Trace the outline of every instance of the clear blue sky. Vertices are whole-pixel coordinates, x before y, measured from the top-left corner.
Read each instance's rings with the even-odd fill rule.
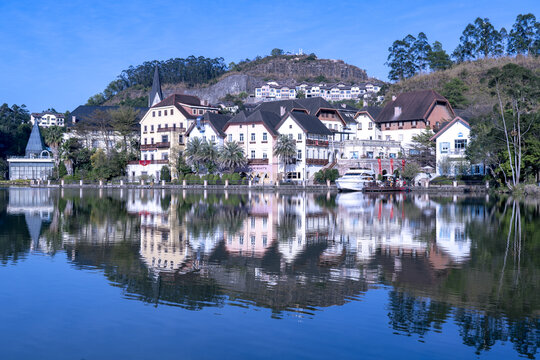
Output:
[[[340,1],[336,0],[286,1],[220,1],[198,0],[191,1],[119,0],[96,1],[60,0],[13,1],[1,0],[0,5],[0,103],[26,104],[30,111],[40,111],[52,106],[60,111],[71,110],[105,88],[124,68],[148,60],[190,56],[224,57],[227,63],[266,54],[276,47],[295,52],[300,48],[307,52],[314,52],[321,58],[336,58],[366,69],[369,75],[385,80],[388,72],[385,64],[388,48],[394,40],[402,38],[409,33],[425,32],[431,42],[438,39],[449,53],[454,49],[465,26],[479,16],[488,17],[497,28],[503,27],[510,28],[517,14],[531,12],[540,18],[540,0],[513,1],[487,0],[445,1],[430,0],[420,1]]]

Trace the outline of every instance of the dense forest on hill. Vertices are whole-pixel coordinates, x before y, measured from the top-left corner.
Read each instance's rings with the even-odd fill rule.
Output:
[[[122,71],[119,76],[106,87],[104,91],[93,96],[88,101],[88,105],[101,105],[106,101],[125,89],[134,87],[138,89],[150,87],[152,83],[154,68],[157,66],[160,72],[160,78],[162,83],[183,83],[189,86],[193,86],[206,83],[220,76],[226,72],[227,68],[223,58],[211,58],[190,56],[187,58],[176,58],[163,61],[154,60],[145,62],[137,66],[131,66],[127,69]],[[145,106],[145,104],[127,104],[132,105]]]

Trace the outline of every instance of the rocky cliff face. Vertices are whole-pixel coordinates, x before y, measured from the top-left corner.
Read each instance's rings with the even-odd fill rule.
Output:
[[[341,60],[330,60],[326,59],[308,60],[303,56],[298,58],[272,58],[266,61],[258,63],[256,62],[245,67],[242,71],[244,74],[266,78],[279,79],[293,79],[298,80],[314,78],[322,76],[331,81],[335,80],[339,81],[360,82],[368,79],[367,75],[365,71],[355,66],[347,64]]]

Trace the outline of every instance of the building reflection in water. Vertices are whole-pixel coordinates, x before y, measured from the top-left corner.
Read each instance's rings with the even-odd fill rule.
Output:
[[[7,214],[12,215],[24,215],[25,220],[31,240],[30,245],[30,250],[48,253],[50,249],[49,245],[45,239],[41,237],[42,231],[44,225],[50,225],[52,218],[54,207],[54,203],[51,197],[50,191],[32,188],[9,188],[8,193],[9,200],[6,210]]]

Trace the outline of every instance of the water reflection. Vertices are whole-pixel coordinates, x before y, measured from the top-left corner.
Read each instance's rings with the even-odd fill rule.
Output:
[[[527,205],[508,199],[456,197],[452,198],[402,195],[326,194],[220,193],[169,192],[161,190],[64,190],[11,189],[0,191],[0,251],[4,263],[15,263],[32,250],[52,254],[63,250],[74,267],[100,269],[111,283],[124,288],[128,297],[159,306],[165,304],[193,310],[230,305],[269,308],[277,319],[287,312],[314,318],[326,307],[360,300],[365,292],[375,288],[387,289],[387,318],[380,321],[390,326],[395,334],[413,335],[424,341],[426,333],[444,331],[444,324],[451,321],[458,326],[463,343],[479,352],[488,350],[497,342],[511,342],[520,355],[535,356],[540,341],[538,252],[540,244],[535,233],[540,227],[538,204]]]

